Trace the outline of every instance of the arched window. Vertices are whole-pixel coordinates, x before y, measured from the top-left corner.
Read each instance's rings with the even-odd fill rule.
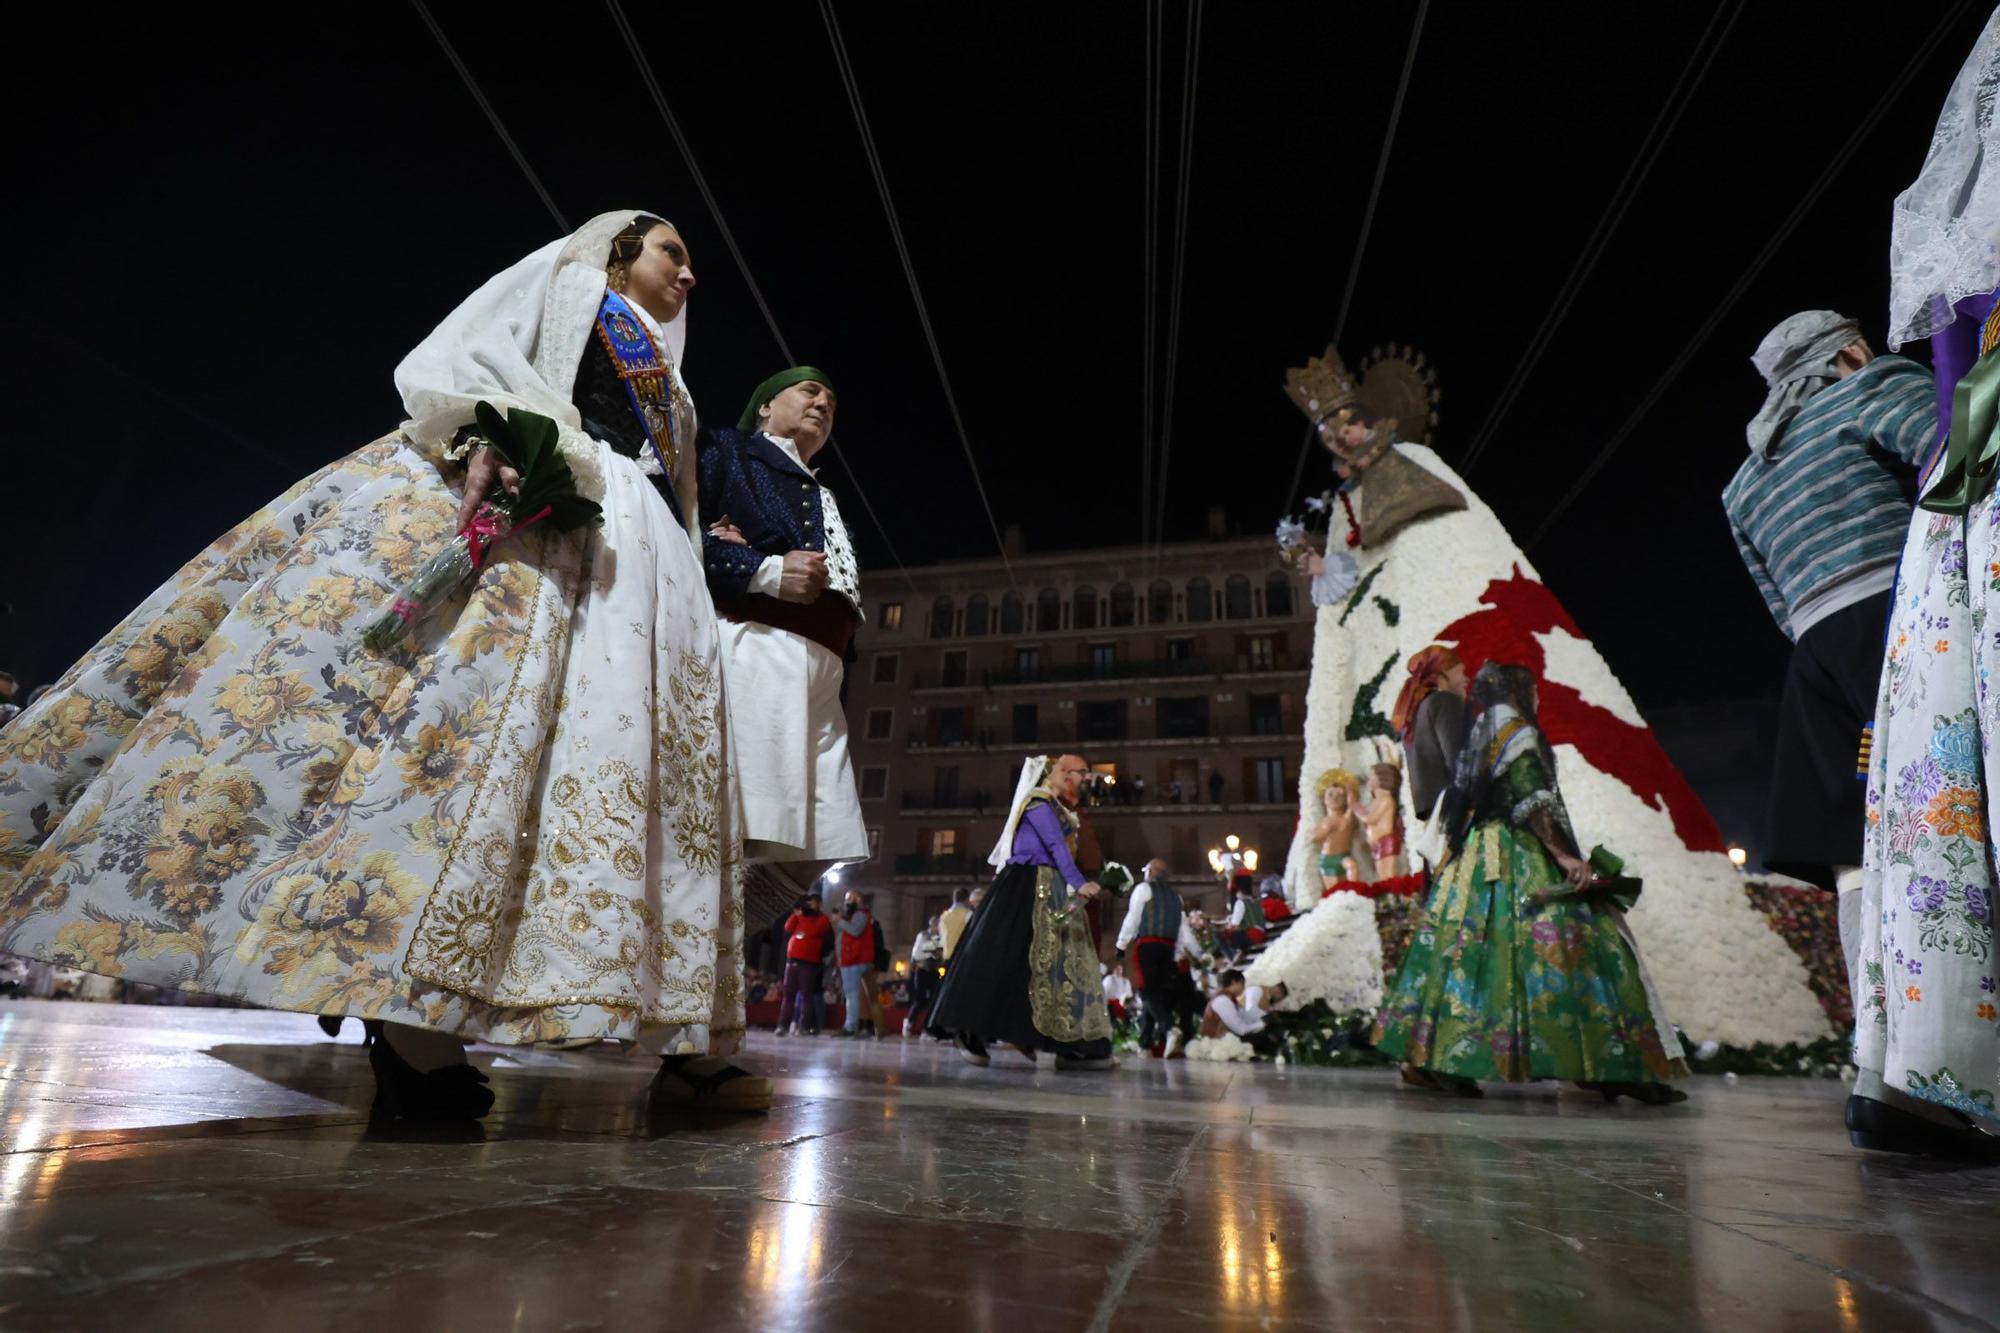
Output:
[[[950,638],[952,634],[954,605],[950,596],[940,595],[934,600],[929,623],[929,638],[934,639]]]
[[[1053,632],[1061,629],[1061,597],[1057,589],[1045,588],[1038,593],[1035,630],[1043,632]]]
[[[1226,618],[1235,620],[1252,618],[1253,612],[1251,582],[1247,576],[1238,574],[1229,577],[1226,582],[1224,596]]]
[[[1097,595],[1093,587],[1086,585],[1075,589],[1072,595],[1072,629],[1093,629],[1097,627],[1098,617]]]
[[[1025,609],[1023,600],[1018,592],[1010,591],[1003,595],[1000,612],[1000,626],[1002,634],[1019,634],[1025,631]]]
[[[1290,576],[1281,571],[1272,571],[1267,576],[1265,587],[1265,615],[1273,617],[1289,617],[1293,612],[1293,585]]]
[[[1198,576],[1189,580],[1186,586],[1186,621],[1193,623],[1210,621],[1213,617],[1213,600],[1210,582],[1206,578]]]
[[[1151,585],[1148,592],[1147,620],[1149,624],[1166,624],[1172,622],[1174,595],[1172,585],[1164,580],[1156,580]]]
[[[974,594],[968,599],[965,609],[964,635],[968,637],[982,637],[988,635],[990,624],[990,614],[988,598],[983,594]]]
[[[1136,596],[1130,584],[1122,582],[1112,588],[1110,595],[1109,624],[1114,627],[1126,627],[1136,624]]]

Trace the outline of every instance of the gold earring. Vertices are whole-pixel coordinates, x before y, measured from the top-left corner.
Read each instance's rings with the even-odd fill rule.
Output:
[[[626,288],[628,277],[628,272],[626,266],[622,264],[613,264],[607,271],[607,285],[611,291],[622,294]]]

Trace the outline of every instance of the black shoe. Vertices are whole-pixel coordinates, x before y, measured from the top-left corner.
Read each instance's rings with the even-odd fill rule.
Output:
[[[370,1118],[377,1121],[400,1119],[428,1122],[473,1121],[485,1116],[495,1100],[486,1075],[470,1064],[460,1064],[420,1073],[395,1053],[386,1037],[378,1037],[369,1048],[370,1061],[376,1080],[376,1095]]]
[[[1615,1104],[1621,1095],[1648,1105],[1668,1105],[1686,1101],[1687,1093],[1666,1083],[1625,1081],[1621,1082],[1579,1082],[1577,1087],[1598,1092],[1607,1104]]]
[[[2000,1160],[2000,1138],[1983,1132],[1961,1113],[1952,1112],[1962,1123],[1957,1126],[1940,1123],[1878,1100],[1851,1094],[1846,1105],[1845,1119],[1851,1143],[1857,1148],[1962,1160]]]
[[[331,1038],[337,1038],[342,1028],[343,1018],[337,1015],[322,1015],[317,1018],[317,1024],[324,1034]]]
[[[1099,1072],[1117,1069],[1117,1060],[1111,1056],[1097,1056],[1067,1055],[1058,1053],[1054,1062],[1056,1070],[1066,1072]]]
[[[990,1065],[990,1056],[983,1043],[978,1038],[966,1033],[958,1033],[956,1039],[961,1057],[969,1063],[979,1067],[986,1067]]]

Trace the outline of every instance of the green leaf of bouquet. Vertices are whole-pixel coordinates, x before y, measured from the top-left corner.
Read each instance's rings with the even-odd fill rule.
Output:
[[[552,457],[557,455],[558,426],[551,418],[517,408],[511,415],[522,446],[525,463],[522,470],[540,473]]]
[[[491,442],[497,442],[508,433],[504,419],[492,404],[481,399],[475,406],[475,417],[481,432]]]

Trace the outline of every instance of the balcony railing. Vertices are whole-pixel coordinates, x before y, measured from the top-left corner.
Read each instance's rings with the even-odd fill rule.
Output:
[[[1191,657],[1066,664],[1048,664],[1025,667],[987,669],[982,676],[989,688],[1155,678],[1187,677],[1213,675],[1222,669],[1214,658]]]
[[[913,791],[902,792],[900,804],[902,810],[915,812],[936,811],[971,811],[977,814],[994,809],[994,801],[990,791],[946,793]]]
[[[1010,689],[1072,684],[1115,683],[1139,680],[1216,677],[1224,675],[1298,672],[1308,669],[1310,657],[1279,654],[1259,661],[1246,654],[1233,657],[1166,658],[986,668],[978,671],[918,672],[912,675],[912,689],[919,691],[958,689]]]
[[[1046,723],[1021,733],[1005,727],[981,729],[968,736],[931,740],[914,731],[906,737],[907,748],[914,750],[1007,750],[1065,745],[1088,746],[1183,741],[1198,745],[1232,738],[1297,740],[1303,725],[1293,716],[1279,715],[1273,728],[1269,719],[1211,719],[1206,725],[1133,722],[1114,728],[1080,728],[1071,723]]]
[[[893,873],[897,876],[945,875],[970,877],[982,881],[992,878],[992,868],[982,860],[966,856],[937,857],[921,854],[898,854],[894,859]]]
[[[912,689],[917,691],[968,688],[972,689],[985,688],[984,682],[977,676],[968,672],[917,672],[912,674]]]

